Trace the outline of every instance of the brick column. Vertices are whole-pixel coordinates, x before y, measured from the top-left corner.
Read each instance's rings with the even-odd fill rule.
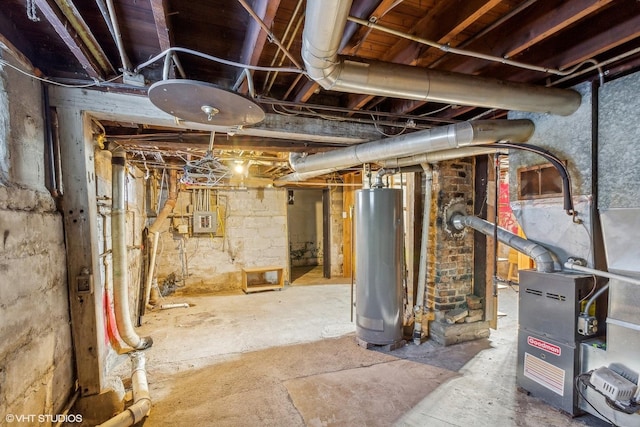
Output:
[[[427,306],[435,312],[435,320],[430,323],[430,337],[444,345],[472,340],[489,336],[488,322],[471,320],[477,319],[477,311],[473,317],[468,314],[467,297],[473,293],[474,239],[472,231],[468,230],[462,232],[450,230],[445,223],[453,207],[457,210],[463,209],[468,214],[473,214],[474,198],[474,160],[470,158],[441,162],[433,168],[433,193],[431,219],[435,221],[430,230],[430,242],[428,258],[427,283]],[[450,324],[452,314],[458,321]]]

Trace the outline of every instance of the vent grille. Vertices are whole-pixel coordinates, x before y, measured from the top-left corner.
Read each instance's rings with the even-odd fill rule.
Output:
[[[526,288],[525,292],[529,294],[530,294],[538,296],[542,296],[543,294],[543,292],[539,290],[530,288]]]
[[[566,296],[553,293],[551,293],[547,292],[546,295],[549,298],[554,299],[560,301],[566,301]]]

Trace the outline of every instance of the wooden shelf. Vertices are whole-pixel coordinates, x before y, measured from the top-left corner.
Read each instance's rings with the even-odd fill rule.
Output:
[[[281,289],[284,287],[284,268],[280,266],[267,266],[265,267],[261,267],[243,268],[242,273],[242,281],[243,291],[246,293],[257,292],[270,290]]]

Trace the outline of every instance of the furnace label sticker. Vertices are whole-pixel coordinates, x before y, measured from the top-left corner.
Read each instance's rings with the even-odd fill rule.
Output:
[[[542,350],[557,356],[561,356],[561,348],[558,346],[536,338],[528,335],[527,339],[527,343],[531,346]]]
[[[526,352],[524,354],[524,376],[528,378],[563,397],[564,395],[564,389],[565,371]]]

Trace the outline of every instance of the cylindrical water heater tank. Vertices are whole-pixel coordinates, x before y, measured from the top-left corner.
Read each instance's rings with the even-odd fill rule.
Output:
[[[360,190],[356,192],[355,216],[356,310],[356,337],[365,342],[376,345],[394,344],[402,340],[402,316],[403,220],[402,191],[397,189],[378,188]]]

